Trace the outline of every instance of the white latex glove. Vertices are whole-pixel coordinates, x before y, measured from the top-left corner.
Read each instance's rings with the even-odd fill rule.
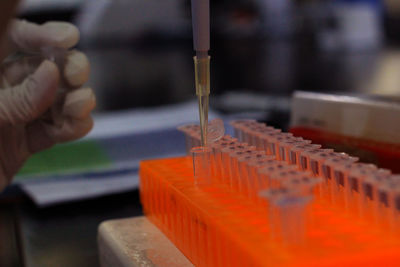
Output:
[[[95,96],[91,88],[80,88],[88,79],[90,69],[88,60],[83,53],[73,50],[69,51],[66,55],[63,73],[61,73],[56,65],[48,60],[40,60],[36,57],[29,56],[39,53],[43,47],[53,47],[69,49],[77,44],[79,37],[79,32],[76,27],[68,23],[56,22],[51,22],[41,25],[34,24],[24,21],[14,21],[10,29],[6,46],[8,55],[18,52],[27,55],[26,57],[13,63],[3,63],[0,73],[0,190],[6,186],[28,158],[32,154],[48,148],[55,144],[70,141],[82,137],[88,133],[94,125],[90,114],[95,105]],[[69,86],[75,88],[67,93],[62,106],[62,113],[59,122],[49,122],[44,115],[55,103],[59,82],[62,77]]]

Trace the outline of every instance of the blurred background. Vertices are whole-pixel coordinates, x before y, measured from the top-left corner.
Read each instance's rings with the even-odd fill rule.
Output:
[[[392,0],[213,0],[211,6],[212,42],[211,46],[212,66],[212,83],[213,107],[229,112],[231,108],[250,108],[245,102],[242,106],[235,102],[215,101],[224,95],[230,101],[235,94],[246,94],[288,96],[295,90],[342,92],[357,91],[394,95],[400,94],[397,71],[400,64],[400,2]],[[175,103],[194,98],[192,33],[191,26],[190,0],[57,0],[25,0],[20,10],[20,17],[41,23],[50,20],[66,20],[77,24],[82,33],[82,40],[78,48],[87,53],[92,63],[92,75],[89,83],[96,91],[98,98],[98,111],[105,111]]]
[[[387,95],[400,95],[398,86],[400,79],[398,72],[400,65],[400,4],[393,0],[215,0],[211,4],[212,42],[211,46],[212,66],[212,93],[211,106],[220,111],[233,112],[248,110],[271,110],[271,103],[289,96],[295,90],[331,92],[364,92]],[[58,0],[25,0],[20,9],[20,17],[41,23],[50,20],[66,20],[75,23],[82,31],[82,40],[78,48],[86,52],[92,62],[92,75],[89,83],[96,91],[98,98],[97,112],[177,103],[194,98],[193,59],[190,0]],[[272,110],[286,113],[287,105],[276,110],[276,105],[272,105]],[[266,100],[260,96],[270,96]]]
[[[396,0],[211,0],[211,107],[216,111],[227,115],[240,112],[262,112],[264,120],[275,126],[286,129],[289,121],[289,98],[295,90],[322,92],[369,93],[398,98],[400,94],[400,1]],[[69,21],[77,25],[81,31],[81,41],[77,47],[86,53],[91,61],[92,73],[89,85],[95,90],[98,100],[97,113],[102,114],[136,108],[157,107],[169,104],[178,104],[195,99],[190,0],[25,0],[20,7],[18,17],[39,23],[51,20]],[[105,219],[131,216],[141,214],[137,191],[42,209],[37,208],[28,200],[20,195],[18,189],[10,189],[3,195],[0,234],[3,229],[11,242],[0,245],[0,255],[4,262],[1,266],[57,266],[97,266],[96,233],[98,223]]]

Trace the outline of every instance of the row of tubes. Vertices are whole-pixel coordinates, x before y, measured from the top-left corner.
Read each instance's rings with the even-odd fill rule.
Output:
[[[282,161],[278,161],[274,155],[269,155],[264,151],[259,151],[257,147],[240,141],[236,138],[227,135],[205,147],[194,146],[190,149],[193,159],[195,183],[200,186],[215,183],[223,184],[235,193],[239,193],[256,203],[268,207],[270,224],[274,238],[279,239],[287,243],[298,243],[304,239],[305,228],[305,214],[306,208],[313,198],[313,194],[320,179],[313,177],[310,173],[299,170],[294,166]],[[185,134],[189,147],[198,144],[198,128],[194,125],[188,125],[180,128]]]
[[[375,165],[357,162],[358,158],[352,157],[344,153],[338,153],[330,149],[324,149],[308,140],[285,133],[280,130],[252,120],[231,121],[236,138],[226,136],[212,143],[206,148],[198,147],[200,143],[199,127],[195,125],[187,125],[179,128],[185,135],[188,155],[192,151],[194,162],[196,181],[202,183],[207,183],[218,180],[228,185],[232,189],[243,194],[257,202],[260,198],[268,198],[271,208],[278,207],[279,213],[286,209],[282,204],[291,204],[304,211],[305,204],[309,203],[313,195],[329,202],[349,212],[396,232],[400,221],[400,176],[392,174],[390,170],[377,168]],[[300,227],[283,227],[289,229],[296,229]],[[296,214],[290,207],[291,214]],[[315,194],[308,194],[311,190]]]
[[[398,226],[400,222],[400,175],[392,174],[390,170],[379,168],[376,165],[358,162],[358,158],[342,153],[335,152],[331,149],[323,149],[320,145],[312,144],[310,140],[305,140],[300,137],[296,137],[289,133],[284,133],[277,129],[251,120],[244,121],[233,121],[231,124],[239,141],[247,143],[254,146],[268,155],[273,155],[279,160],[295,166],[299,170],[310,172],[313,177],[320,178],[322,183],[317,186],[317,196],[341,208],[345,211],[367,220],[393,232],[398,232]]]

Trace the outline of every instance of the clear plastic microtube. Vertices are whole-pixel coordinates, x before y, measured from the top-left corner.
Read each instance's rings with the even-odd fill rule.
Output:
[[[243,193],[248,192],[246,191],[247,185],[248,173],[249,171],[248,170],[249,168],[248,163],[254,159],[254,154],[255,154],[259,153],[256,151],[252,151],[252,152],[245,155],[241,157],[238,157],[237,159],[239,174],[239,179],[238,190]]]
[[[229,142],[225,142],[215,143],[213,146],[213,156],[215,163],[214,167],[215,165],[214,175],[223,180],[225,175],[225,168],[223,160],[222,150],[223,150],[228,147],[234,146],[239,142],[235,141],[227,141]]]
[[[306,171],[311,171],[310,160],[310,158],[311,156],[320,152],[320,149],[315,149],[313,150],[307,150],[300,152],[299,159],[300,166],[300,170]]]
[[[339,199],[343,198],[344,204],[345,209],[348,210],[350,206],[350,199],[351,187],[349,178],[349,174],[352,168],[354,168],[357,164],[358,163],[348,162],[339,162],[341,163],[333,167],[333,171],[334,183],[337,189],[336,190],[338,198]]]
[[[273,155],[275,155],[278,161],[279,160],[284,160],[280,158],[279,148],[281,143],[287,141],[293,140],[293,138],[294,138],[292,133],[280,133],[280,134],[273,137],[272,142],[273,143],[271,149],[272,147],[271,151],[273,151]]]
[[[239,163],[239,159],[248,156],[252,156],[255,150],[255,147],[251,146],[249,146],[245,149],[241,149],[237,151],[233,152],[230,156],[231,164],[230,172],[231,170],[230,176],[231,180],[230,181],[231,187],[236,190],[239,190],[239,185],[242,179],[240,175]]]
[[[301,153],[307,151],[317,150],[322,147],[320,146],[322,145],[310,144],[299,144],[301,145],[296,145],[290,148],[289,161],[290,164],[297,165],[301,170],[300,155]]]
[[[400,225],[400,178],[396,174],[397,178],[393,177],[387,181],[379,185],[378,189],[379,199],[379,215],[380,223],[385,229],[389,229],[396,234],[400,234],[399,223]]]
[[[221,149],[221,161],[222,165],[221,166],[222,180],[228,183],[229,183],[230,179],[230,173],[231,169],[230,160],[230,155],[231,153],[236,151],[237,149],[237,145],[231,145]]]
[[[308,159],[309,161],[309,168],[308,170],[312,172],[314,176],[318,176],[322,175],[321,171],[321,167],[325,160],[326,161],[331,156],[333,156],[333,149],[318,149],[320,150],[316,153],[313,153],[309,155]]]
[[[229,123],[233,126],[235,135],[242,143],[244,141],[243,130],[249,126],[254,124],[258,124],[256,120],[236,120]]]
[[[232,149],[231,150],[232,147],[226,149],[222,151],[222,157],[227,161],[224,165],[226,171],[225,172],[227,182],[232,186],[233,185],[233,181],[236,177],[237,175],[236,171],[237,167],[237,157],[238,157],[237,153],[251,150],[255,147],[249,147],[247,144],[243,143],[237,143],[237,145]]]
[[[195,184],[199,185],[204,184],[209,184],[211,181],[210,163],[211,159],[211,149],[208,147],[194,147],[191,151],[193,162],[194,180]]]
[[[292,188],[292,187],[296,188],[300,191],[299,193],[304,195],[305,196],[312,194],[315,192],[316,185],[320,184],[323,180],[321,178],[317,178],[312,176],[311,173],[305,173],[301,172],[297,175],[293,175],[293,177],[289,179],[286,179],[282,181],[282,186],[285,187]]]
[[[275,162],[269,163],[264,168],[260,168],[258,171],[259,176],[262,181],[260,184],[264,184],[264,188],[271,188],[275,186],[276,185],[275,181],[276,182],[274,174],[278,172],[286,171],[291,170],[296,170],[296,166],[290,165],[284,162],[276,161]],[[279,183],[278,181],[278,185],[279,187]]]
[[[259,139],[262,144],[263,150],[269,155],[274,155],[274,151],[271,150],[273,145],[272,142],[273,137],[278,134],[281,133],[281,130],[273,129],[275,130],[272,130],[266,131],[260,134]]]
[[[333,175],[333,169],[331,165],[326,163],[328,160],[333,159],[341,160],[351,162],[357,162],[359,158],[355,157],[352,157],[345,153],[344,153],[331,152],[327,153],[327,159],[322,160],[319,165],[319,172],[321,176],[325,178],[332,179]],[[334,164],[335,167],[338,164]],[[335,161],[330,161],[333,162]]]
[[[223,136],[220,140],[217,140],[222,142],[226,141],[224,142],[231,141],[238,141],[238,139],[229,135],[227,135]]]
[[[294,166],[290,165],[288,165],[282,170],[275,171],[270,174],[270,179],[269,177],[270,183],[270,188],[275,189],[273,188],[278,188],[282,187],[282,185],[288,181],[288,180],[293,179],[301,175],[302,174],[300,171],[296,170]]]
[[[252,135],[250,127],[244,127],[242,128],[243,138],[243,142],[250,144],[248,145],[253,145],[251,139]]]
[[[247,192],[249,197],[252,198],[256,198],[257,196],[258,191],[260,190],[260,186],[258,176],[258,170],[264,167],[269,166],[269,163],[275,158],[272,156],[261,155],[263,154],[260,155],[254,155],[252,161],[251,159],[248,163],[248,173],[245,181],[243,181],[247,186]]]
[[[220,174],[221,161],[220,156],[220,152],[223,145],[234,144],[237,142],[237,139],[232,137],[228,135],[225,135],[218,140],[210,144],[210,148],[212,149],[212,163],[211,168],[212,176],[218,178]]]
[[[185,142],[186,154],[189,155],[190,155],[190,151],[193,146],[193,142],[191,134],[194,129],[196,125],[192,124],[188,124],[188,125],[179,126],[177,129],[182,132],[185,136]]]
[[[364,216],[363,211],[363,202],[362,204],[363,199],[361,195],[361,186],[364,179],[372,172],[376,171],[377,167],[372,164],[358,163],[354,164],[348,175],[349,185],[350,183],[349,199],[350,207],[354,209],[357,215]]]
[[[362,197],[361,204],[362,214],[375,222],[379,221],[378,220],[378,189],[379,185],[389,180],[391,176],[391,171],[386,169],[378,169],[371,172],[362,180],[360,188],[361,192],[361,199]]]
[[[188,132],[188,133],[191,139],[191,144],[192,148],[195,147],[199,146],[201,145],[200,136],[200,132],[198,130],[194,130],[194,129]]]
[[[232,189],[238,190],[239,186],[240,179],[241,179],[239,171],[239,165],[238,158],[240,158],[247,155],[253,151],[247,150],[249,151],[236,151],[234,152],[230,155],[231,159],[231,177],[230,184]]]
[[[279,146],[279,142],[286,140],[292,136],[294,136],[290,133],[274,132],[273,133],[269,133],[266,135],[265,136],[267,139],[268,143],[268,147],[267,154],[272,155],[274,155],[279,161],[279,152],[278,148]]]
[[[257,146],[260,150],[264,150],[267,154],[268,148],[268,144],[266,136],[267,135],[271,133],[281,132],[281,130],[278,130],[270,126],[266,126],[266,127],[261,130],[261,131],[257,133],[257,140],[256,138]]]
[[[333,202],[345,207],[347,210],[348,206],[348,202],[346,190],[349,188],[348,180],[347,177],[353,163],[354,163],[359,159],[355,157],[345,156],[347,157],[334,157],[327,160],[323,163],[322,168],[324,175],[324,180],[321,187],[321,194],[329,198]],[[327,177],[332,177],[328,179]]]
[[[307,206],[313,199],[312,195],[305,195],[296,188],[291,188],[281,187],[283,188],[265,190],[260,192],[259,196],[267,200],[268,204],[270,227],[271,225],[271,238],[278,241],[281,241],[284,245],[293,244],[298,246],[303,244],[305,240],[306,226],[306,210]]]
[[[280,143],[279,146],[279,157],[280,159],[289,163],[291,163],[291,157],[290,155],[293,147],[308,144],[312,143],[311,142],[310,140],[305,140],[301,138],[297,139],[298,138],[291,140],[286,140]]]
[[[255,176],[257,180],[258,190],[258,192],[265,189],[269,189],[269,177],[270,171],[268,171],[268,168],[272,166],[282,165],[281,162],[277,161],[274,159],[269,159],[265,160],[262,167],[256,170],[257,172]]]
[[[262,144],[260,139],[263,134],[264,130],[268,128],[267,127],[265,124],[258,124],[260,125],[256,125],[249,127],[250,133],[250,144],[254,145],[255,146],[260,150],[262,149]]]

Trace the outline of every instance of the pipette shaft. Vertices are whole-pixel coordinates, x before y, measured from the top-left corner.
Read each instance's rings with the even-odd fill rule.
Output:
[[[207,137],[208,115],[209,100],[210,88],[210,57],[203,58],[199,58],[194,56],[195,72],[196,94],[198,98],[201,135],[201,145],[206,147],[207,143]]]
[[[201,145],[206,147],[207,143],[208,110],[209,103],[210,85],[210,57],[207,55],[210,48],[210,29],[209,0],[191,0],[192,8],[193,41],[196,56],[194,57],[196,88],[196,94],[198,98],[201,133]]]

